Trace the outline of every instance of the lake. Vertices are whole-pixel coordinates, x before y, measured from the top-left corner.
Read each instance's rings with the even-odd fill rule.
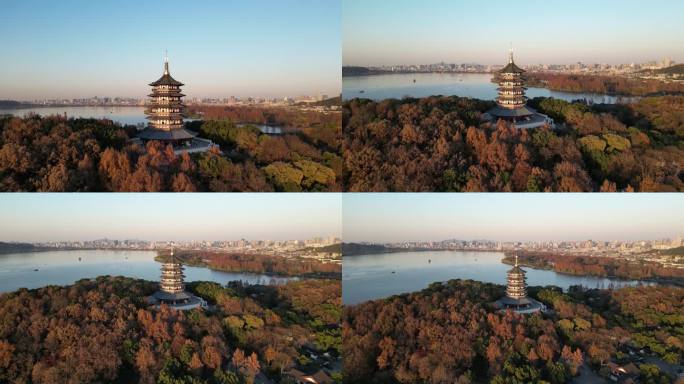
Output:
[[[57,115],[63,115],[66,113],[67,117],[93,118],[100,119],[106,118],[119,123],[123,125],[128,124],[132,125],[143,124],[147,122],[144,112],[145,108],[141,106],[106,107],[100,106],[67,106],[65,107],[45,107],[27,108],[5,109],[0,109],[0,114],[9,114],[22,117],[29,113],[34,113],[42,116]]]
[[[24,108],[0,109],[0,115],[5,114],[9,114],[22,117],[30,113],[34,113],[42,116],[57,115],[63,115],[66,113],[67,117],[82,118],[108,119],[123,125],[146,125],[147,121],[144,113],[145,107],[139,106],[108,107],[90,106],[67,106],[65,107],[46,107]],[[263,134],[278,135],[283,133],[282,127],[271,125],[266,125],[254,124]],[[191,121],[195,119],[185,119],[185,121]],[[245,124],[237,124],[240,126]]]
[[[343,89],[342,96],[345,101],[355,97],[379,100],[390,98],[402,98],[406,96],[419,98],[436,95],[469,97],[485,100],[494,100],[497,96],[497,84],[491,82],[492,74],[483,74],[467,73],[463,74],[449,73],[419,73],[417,74],[390,74],[363,76],[343,77]],[[610,104],[628,102],[636,98],[587,93],[574,93],[555,91],[544,88],[537,88],[531,87],[525,92],[529,98],[540,97],[552,97],[568,101],[579,99],[585,99],[594,103],[605,103]]]
[[[512,266],[500,262],[504,255],[500,252],[434,251],[366,255],[345,257],[343,263],[343,304],[355,304],[369,300],[387,297],[392,295],[422,290],[434,282],[455,279],[469,279],[506,285],[506,273]],[[528,284],[541,286],[554,285],[566,289],[573,285],[582,285],[590,288],[608,287],[611,283],[615,286],[636,285],[637,281],[595,277],[585,277],[560,274],[552,271],[526,268]]]
[[[0,292],[13,291],[23,287],[31,289],[49,285],[68,285],[83,278],[92,278],[103,275],[117,275],[154,281],[159,281],[160,273],[160,263],[154,260],[157,251],[91,250],[76,250],[74,251],[54,251],[8,254],[0,255]],[[237,280],[253,283],[272,284],[283,283],[298,278],[286,277],[276,277],[262,274],[246,273],[232,273],[211,270],[207,268],[185,266],[185,282],[198,281],[212,281],[222,284]]]

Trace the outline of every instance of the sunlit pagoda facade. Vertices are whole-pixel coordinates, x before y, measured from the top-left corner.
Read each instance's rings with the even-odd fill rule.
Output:
[[[506,296],[496,301],[495,306],[501,310],[512,310],[518,313],[534,313],[546,310],[545,305],[540,302],[531,298],[527,297],[527,290],[526,273],[518,264],[518,257],[516,254],[514,267],[507,272],[507,283]]]
[[[483,120],[495,123],[499,120],[503,120],[510,123],[520,129],[524,129],[537,128],[546,125],[552,128],[554,127],[554,120],[545,115],[537,112],[526,105],[527,99],[525,95],[526,88],[525,83],[524,70],[515,64],[513,56],[513,51],[511,50],[509,56],[509,63],[499,72],[498,95],[496,101],[498,105],[483,115]]]
[[[204,300],[185,291],[183,268],[182,264],[176,259],[172,249],[170,255],[164,258],[164,262],[162,262],[161,268],[160,289],[148,298],[148,302],[158,307],[163,304],[178,310],[186,310],[200,307],[204,308],[207,306]]]
[[[192,132],[186,129],[184,125],[184,119],[186,110],[182,100],[185,95],[181,92],[181,88],[184,84],[176,80],[170,75],[168,57],[166,57],[164,63],[164,70],[162,76],[157,80],[149,84],[152,88],[145,113],[148,121],[147,127],[138,133],[138,138],[142,144],[154,140],[172,144],[176,152],[203,152],[215,146],[210,140],[199,138]]]

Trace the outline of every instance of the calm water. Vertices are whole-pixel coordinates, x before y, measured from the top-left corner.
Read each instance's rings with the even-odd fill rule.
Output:
[[[43,116],[56,115],[63,115],[66,113],[67,117],[95,118],[100,119],[105,118],[124,125],[143,125],[148,124],[144,113],[145,107],[100,107],[78,106],[76,107],[48,107],[30,108],[8,109],[0,109],[0,115],[5,114],[9,114],[17,116],[25,116],[26,114],[33,113]],[[269,125],[257,125],[256,126],[262,133],[275,135],[283,133],[282,127]],[[195,119],[185,119],[185,121],[191,121]]]
[[[512,266],[501,263],[503,252],[480,252],[442,251],[440,252],[411,252],[345,257],[343,263],[343,304],[354,304],[373,299],[383,298],[396,294],[411,292],[423,289],[433,282],[454,279],[469,279],[498,284],[506,284],[506,273]],[[582,277],[559,274],[552,271],[526,268],[529,285],[554,285],[566,289],[572,285],[581,285],[592,288],[605,287],[612,283],[617,286],[638,284],[637,282],[624,280],[594,277]]]
[[[157,252],[151,251],[120,251],[98,250],[79,250],[77,251],[58,251],[10,254],[0,255],[0,292],[12,291],[22,287],[29,288],[36,288],[51,284],[60,285],[67,285],[83,278],[92,278],[103,275],[118,275],[155,281],[159,281],[160,269],[160,263],[154,260]],[[223,284],[235,280],[266,284],[285,282],[294,278],[274,277],[266,275],[247,273],[233,273],[214,271],[206,268],[192,267],[185,267],[186,281],[212,281]]]
[[[422,97],[437,95],[469,97],[486,100],[494,100],[497,95],[497,84],[491,82],[492,74],[458,74],[422,73],[420,74],[393,74],[347,77],[343,77],[343,99],[347,100],[356,97],[380,100],[389,98]],[[627,102],[633,98],[587,93],[573,93],[553,91],[543,88],[529,88],[526,93],[529,98],[538,97],[552,97],[568,101],[580,99],[586,99],[594,103],[605,103],[612,104],[620,102]]]
[[[112,120],[123,125],[127,124],[134,125],[146,123],[144,112],[144,107],[132,106],[118,107],[77,106],[79,107],[48,107],[30,108],[8,109],[0,109],[0,114],[11,114],[17,116],[23,116],[29,113],[34,113],[42,116],[57,115],[63,115],[66,113],[67,117],[95,118],[99,119],[104,118]]]

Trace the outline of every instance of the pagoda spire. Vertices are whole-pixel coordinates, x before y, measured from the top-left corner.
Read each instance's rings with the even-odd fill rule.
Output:
[[[165,50],[164,67],[164,75],[169,75],[168,60],[168,54],[167,50]]]
[[[513,53],[512,42],[510,43],[509,54],[509,63],[513,64],[512,63],[514,62],[513,57]]]

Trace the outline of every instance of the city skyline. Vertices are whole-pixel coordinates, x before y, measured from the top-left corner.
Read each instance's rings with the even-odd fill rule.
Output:
[[[155,193],[123,194],[43,194],[19,193],[9,194],[0,200],[0,241],[11,242],[88,241],[99,239],[135,239],[155,241],[231,240],[246,239],[290,240],[332,236],[341,237],[341,197],[337,194],[278,194],[274,193],[244,194]]]
[[[392,243],[416,241],[441,241],[449,239],[474,240],[487,240],[503,242],[554,241],[633,241],[672,238],[684,235],[684,226],[679,218],[684,214],[684,197],[675,194],[548,194],[538,193],[516,194],[512,193],[490,194],[419,194],[407,193],[399,194],[385,193],[381,194],[345,194],[342,199],[342,238],[344,242]]]
[[[425,2],[391,1],[384,0],[371,3],[355,0],[344,0],[342,12],[343,46],[343,65],[373,66],[448,62],[494,64],[505,63],[511,42],[516,53],[516,62],[521,65],[540,64],[568,64],[577,62],[619,64],[670,58],[678,62],[684,61],[684,52],[677,39],[684,34],[684,28],[676,15],[684,11],[684,3],[667,0],[652,1],[647,8],[643,2],[633,0],[596,2],[585,0],[569,3],[534,1],[511,2],[496,0],[485,3],[476,2],[435,0]]]
[[[339,2],[321,2],[310,0],[295,0],[285,3],[272,0],[232,3],[209,1],[188,3],[179,1],[155,1],[140,3],[129,0],[113,2],[95,2],[72,0],[58,3],[40,0],[19,1],[9,0],[3,4],[3,21],[0,25],[0,38],[5,59],[0,62],[0,99],[29,100],[51,98],[77,98],[98,95],[125,97],[143,97],[148,91],[147,84],[162,75],[164,53],[167,49],[172,76],[188,85],[184,88],[188,96],[217,97],[291,97],[322,94],[335,95],[341,92],[339,76],[341,58],[340,7]]]

